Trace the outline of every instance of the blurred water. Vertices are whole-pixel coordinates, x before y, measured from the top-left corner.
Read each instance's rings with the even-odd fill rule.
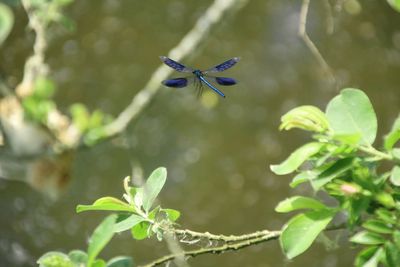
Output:
[[[157,166],[167,166],[169,174],[166,186],[160,197],[161,205],[182,211],[180,222],[184,228],[228,234],[238,234],[264,229],[278,229],[289,217],[273,212],[274,206],[282,199],[295,194],[308,192],[307,188],[292,190],[288,187],[289,177],[278,177],[269,172],[269,165],[285,159],[293,149],[310,139],[308,135],[297,131],[287,133],[278,131],[280,116],[293,107],[304,104],[316,105],[322,108],[337,91],[330,85],[310,52],[297,36],[297,24],[301,1],[253,0],[234,17],[227,17],[197,53],[185,62],[192,66],[207,68],[233,56],[241,56],[242,61],[227,73],[241,82],[235,87],[221,88],[228,96],[211,109],[204,107],[196,97],[194,89],[176,90],[164,87],[151,105],[120,139],[79,153],[74,165],[72,182],[63,196],[56,202],[49,201],[23,183],[0,181],[1,202],[0,231],[0,266],[35,266],[34,261],[46,251],[59,249],[65,252],[76,248],[85,249],[88,237],[104,215],[100,213],[74,214],[75,206],[80,203],[90,203],[96,198],[107,195],[120,197],[122,193],[122,178],[131,173],[131,162],[139,163],[147,176]],[[56,30],[50,44],[47,60],[59,85],[57,100],[65,111],[72,102],[83,102],[92,109],[99,108],[116,116],[143,86],[159,63],[158,55],[164,55],[177,44],[212,1],[115,1],[102,1],[76,1],[66,12],[78,25],[75,33]],[[379,118],[381,135],[387,130],[398,113],[400,94],[400,14],[394,12],[385,2],[363,1],[361,13],[353,15],[343,11],[335,15],[335,34],[328,36],[324,29],[326,14],[321,3],[312,0],[307,27],[311,37],[340,78],[343,86],[361,88],[370,96]],[[327,252],[321,243],[314,245],[310,251],[290,262],[285,260],[276,241],[232,253],[202,256],[189,261],[191,266],[350,266],[357,250],[349,247],[343,235],[337,249]],[[10,38],[0,50],[0,69],[17,82],[22,74],[22,64],[31,51],[32,35],[26,33],[26,18],[22,10],[16,9],[17,23]],[[121,254],[132,255],[140,264],[164,254],[167,250],[164,245],[152,240],[133,242],[127,233],[116,237],[101,255],[107,258]]]

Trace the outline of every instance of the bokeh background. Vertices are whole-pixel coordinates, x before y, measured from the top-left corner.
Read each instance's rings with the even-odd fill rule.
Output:
[[[190,66],[207,68],[235,56],[241,56],[241,62],[226,74],[241,81],[237,86],[221,88],[227,96],[212,107],[203,104],[193,88],[178,90],[163,88],[151,104],[120,138],[79,152],[73,166],[71,183],[58,200],[52,201],[20,182],[0,180],[0,266],[35,266],[35,260],[48,250],[86,249],[88,238],[105,213],[75,214],[76,204],[89,204],[103,195],[122,197],[122,179],[131,173],[133,165],[140,165],[146,176],[158,166],[168,167],[168,180],[159,198],[162,206],[182,211],[180,223],[183,228],[227,234],[239,234],[265,229],[278,230],[290,216],[274,213],[274,207],[280,200],[299,193],[312,194],[307,185],[295,190],[288,187],[291,176],[275,176],[269,169],[269,165],[281,162],[296,148],[309,140],[309,136],[301,131],[279,132],[280,116],[295,106],[309,104],[325,109],[327,102],[340,91],[328,81],[315,59],[297,34],[301,1],[253,0],[233,16],[227,16],[192,56],[183,61]],[[54,27],[47,56],[52,76],[58,84],[56,100],[66,113],[71,103],[81,102],[93,109],[98,108],[116,116],[145,84],[160,63],[158,56],[167,54],[192,27],[213,1],[187,1],[183,0],[157,1],[90,0],[76,1],[65,12],[76,24],[75,33]],[[335,31],[331,36],[326,33],[326,13],[321,1],[312,1],[306,29],[338,77],[339,88],[351,87],[360,88],[368,94],[378,115],[380,138],[386,132],[399,112],[400,95],[400,16],[383,1],[360,1],[360,6],[350,6],[334,13]],[[346,233],[335,232],[330,236],[337,241],[335,248],[329,250],[321,243],[314,244],[310,250],[291,261],[285,260],[276,240],[235,252],[202,256],[189,260],[190,266],[313,266],[317,267],[351,266],[357,250],[345,241]],[[0,49],[0,69],[11,82],[21,80],[25,59],[31,54],[34,35],[27,27],[27,16],[21,7],[14,6],[16,24],[9,38]],[[101,255],[105,259],[121,254],[133,256],[137,263],[144,263],[169,252],[164,244],[155,240],[133,241],[127,232],[115,237]],[[377,148],[382,143],[378,137]]]

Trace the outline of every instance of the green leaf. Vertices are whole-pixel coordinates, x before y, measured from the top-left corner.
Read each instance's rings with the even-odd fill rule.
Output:
[[[13,26],[14,22],[14,16],[11,9],[6,5],[2,3],[0,3],[0,46],[1,46],[8,36]]]
[[[117,215],[113,214],[105,218],[102,222],[94,231],[91,237],[90,238],[88,246],[88,257],[87,266],[91,266],[91,265],[101,251],[111,239],[113,237],[114,233],[114,229],[117,218]]]
[[[396,245],[389,241],[385,243],[385,250],[386,258],[388,265],[388,267],[398,267],[398,266],[400,262],[400,252]]]
[[[134,265],[134,263],[132,257],[122,256],[118,256],[120,257],[115,257],[108,261],[106,266],[109,267],[133,267]]]
[[[374,199],[381,204],[388,208],[392,208],[395,206],[395,202],[391,194],[390,194],[386,192],[382,191],[374,195]]]
[[[400,116],[398,116],[395,121],[390,132],[384,137],[384,146],[387,151],[392,150],[393,147],[397,142],[400,138]]]
[[[121,232],[130,229],[139,223],[145,220],[147,220],[146,219],[140,216],[133,214],[127,218],[115,224],[114,228],[114,232]]]
[[[170,221],[175,222],[180,216],[180,212],[178,210],[170,209],[161,209],[161,211],[166,213],[167,216]]]
[[[330,209],[324,210],[312,211],[301,214],[299,214],[291,219],[284,227],[283,231],[280,237],[280,244],[283,251],[288,258],[291,259],[299,255],[309,248],[321,231],[323,231],[329,223],[337,212]]]
[[[368,247],[362,250],[358,254],[355,260],[355,266],[358,267],[364,267],[364,265],[368,260],[372,258],[379,248],[378,246],[371,246],[373,247]]]
[[[312,156],[318,153],[324,145],[323,143],[316,142],[312,142],[302,146],[293,152],[285,161],[278,165],[271,165],[270,168],[275,174],[280,175],[288,174],[294,171]]]
[[[387,0],[387,1],[391,7],[397,11],[398,12],[400,12],[400,0]]]
[[[395,232],[394,230],[392,237],[393,235],[393,240],[397,248],[400,250],[400,231],[396,230]]]
[[[106,262],[104,260],[100,259],[96,259],[91,265],[91,267],[106,267]]]
[[[326,113],[329,123],[335,135],[344,135],[361,134],[361,143],[365,145],[370,145],[375,141],[377,130],[377,119],[371,103],[365,93],[358,89],[347,88],[342,90],[340,94],[331,100],[327,106]]]
[[[55,84],[53,81],[45,77],[38,77],[40,78],[36,79],[34,87],[34,95],[39,98],[46,99],[52,97],[56,89]]]
[[[68,255],[71,260],[75,265],[76,266],[83,266],[86,264],[87,260],[87,253],[83,251],[79,250],[73,250],[69,252]]]
[[[331,166],[320,174],[315,179],[311,180],[312,188],[313,186],[314,190],[318,190],[326,184],[338,177],[350,169],[353,165],[353,158],[343,158],[345,159],[340,159],[338,160]]]
[[[294,188],[301,184],[311,180],[318,176],[318,172],[309,170],[307,170],[301,172],[294,177],[289,185],[290,185],[290,187]]]
[[[371,219],[363,223],[362,225],[364,228],[373,232],[384,234],[390,234],[394,231],[393,230],[392,226],[380,220]]]
[[[400,186],[400,167],[398,166],[394,166],[391,172],[390,179],[391,183],[396,186]]]
[[[167,172],[166,168],[162,167],[160,167],[153,171],[150,176],[147,180],[143,190],[143,207],[146,212],[148,212],[153,204],[156,198],[163,187],[166,181],[167,176]]]
[[[135,212],[135,210],[133,207],[122,201],[113,197],[104,197],[97,200],[91,205],[78,205],[76,209],[77,213],[85,211],[96,210],[101,211],[99,210],[106,211],[104,210],[113,211],[122,211]]]
[[[328,208],[324,205],[324,204],[319,201],[312,198],[300,196],[293,196],[295,197],[288,198],[280,202],[278,205],[275,209],[276,212],[286,213],[289,212],[296,210],[302,209],[306,209],[319,210]]]
[[[52,251],[54,252],[49,252],[40,257],[37,262],[38,263],[40,267],[74,267],[74,265],[66,254],[60,252],[56,252]]]
[[[363,231],[359,232],[352,237],[350,239],[351,242],[366,245],[379,245],[384,243],[386,239],[382,236],[381,235],[376,233],[372,233],[368,231]]]
[[[375,212],[378,217],[379,218],[385,222],[389,224],[393,224],[393,225],[397,223],[397,219],[393,212],[390,211],[386,209],[382,208],[379,209],[375,211]]]
[[[134,239],[139,240],[145,239],[145,238],[149,237],[149,227],[151,226],[149,222],[145,221],[134,226],[131,230],[132,235]]]

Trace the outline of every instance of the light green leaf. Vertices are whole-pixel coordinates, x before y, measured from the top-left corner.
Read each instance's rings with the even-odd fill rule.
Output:
[[[149,237],[150,232],[149,234],[150,223],[146,221],[144,221],[134,226],[131,230],[132,235],[134,239],[139,240],[145,239],[145,238]]]
[[[49,252],[40,257],[37,262],[38,263],[40,267],[74,267],[73,263],[66,254],[59,252],[52,251],[54,252]]]
[[[106,262],[102,259],[96,259],[91,265],[91,267],[106,267]]]
[[[310,247],[321,231],[323,231],[329,223],[337,212],[330,209],[314,211],[312,211],[300,214],[294,217],[286,224],[280,237],[280,244],[283,251],[286,256],[291,259],[301,254]]]
[[[371,103],[369,99],[365,93],[358,89],[347,88],[342,90],[340,94],[331,100],[327,106],[326,113],[329,123],[335,135],[345,135],[360,134],[361,138],[360,142],[365,145],[370,145],[375,141],[377,130],[377,119]]]
[[[397,11],[398,12],[400,12],[400,0],[387,0],[387,1],[391,7]]]
[[[293,152],[285,161],[278,165],[271,165],[270,168],[275,174],[280,175],[288,174],[294,171],[299,167],[307,160],[312,156],[316,154],[321,150],[324,145],[323,143],[316,142],[312,142],[302,146]]]
[[[356,234],[352,237],[350,239],[351,242],[366,245],[377,245],[382,244],[384,243],[386,239],[382,236],[380,234],[372,233],[368,231],[362,231]]]
[[[311,184],[314,189],[314,190],[318,190],[326,184],[338,177],[348,170],[353,166],[353,158],[343,158],[345,159],[340,159],[338,160],[331,166],[316,177],[315,179],[311,180]]]
[[[8,36],[13,26],[14,22],[14,16],[11,9],[6,5],[2,3],[0,3],[0,47],[2,44]]]
[[[153,171],[150,176],[147,180],[143,190],[143,207],[146,212],[150,211],[152,204],[153,206],[154,201],[163,187],[166,181],[167,176],[167,172],[166,168],[162,167],[160,167]]]
[[[391,183],[396,186],[400,186],[400,167],[398,166],[394,166],[391,172],[390,179]]]
[[[302,129],[307,131],[311,131],[321,133],[325,132],[329,130],[329,124],[325,115],[320,109],[314,106],[304,105],[306,106],[300,106],[293,109],[288,112],[281,118],[281,122],[280,129],[289,130],[293,128],[297,128]]]
[[[309,209],[316,210],[325,209],[327,208],[324,204],[319,201],[312,198],[300,196],[293,196],[295,197],[288,198],[280,202],[276,208],[275,209],[276,212],[286,213],[289,212],[296,210],[303,209]]]
[[[114,232],[121,232],[130,229],[139,223],[145,220],[143,217],[133,214],[127,218],[115,224],[114,228]]]
[[[106,211],[104,210],[115,211],[122,211],[135,212],[135,210],[133,207],[122,201],[113,197],[104,197],[97,200],[91,205],[78,205],[76,209],[77,213],[85,211],[96,210],[100,211],[101,210]]]
[[[132,257],[123,256],[119,256],[119,257],[112,258],[112,259],[108,261],[106,266],[109,267],[133,267],[134,265],[134,263]]]
[[[386,266],[391,267],[398,267],[398,266],[400,262],[400,252],[398,247],[396,247],[396,245],[389,241],[388,240],[385,244],[385,252],[386,258],[388,265]]]
[[[91,265],[95,260],[98,255],[101,251],[111,239],[113,237],[114,233],[114,229],[117,217],[117,215],[113,214],[105,218],[102,222],[94,231],[92,235],[89,240],[88,249],[88,257],[87,266],[91,266]]]
[[[303,183],[311,180],[315,178],[318,174],[319,173],[314,171],[308,170],[301,172],[294,177],[289,185],[290,185],[290,187],[294,188]]]
[[[397,223],[397,219],[394,214],[394,212],[388,210],[383,208],[381,208],[375,211],[375,212],[378,218],[385,222],[389,224],[395,224]]]
[[[180,212],[178,210],[170,209],[161,209],[161,211],[165,212],[169,220],[174,222],[175,221],[180,217]]]
[[[87,253],[83,251],[79,250],[73,250],[69,252],[68,255],[71,260],[75,265],[76,266],[83,266],[86,264],[87,260]]]
[[[372,246],[364,249],[359,252],[355,260],[355,266],[358,267],[364,267],[364,264],[370,260],[374,255],[378,249],[380,247],[376,246]]]

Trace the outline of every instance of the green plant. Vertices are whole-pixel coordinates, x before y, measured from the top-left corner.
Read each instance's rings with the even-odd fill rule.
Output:
[[[82,266],[105,267],[129,267],[133,266],[133,261],[131,257],[120,256],[112,259],[107,262],[102,259],[97,258],[97,257],[101,251],[111,239],[113,236],[113,230],[116,224],[117,216],[115,215],[110,215],[103,220],[101,224],[97,227],[90,238],[87,252],[76,250],[71,251],[67,254],[53,251],[47,253],[40,257],[37,262],[40,267],[75,267]]]
[[[271,170],[278,175],[297,173],[290,184],[294,188],[306,182],[310,183],[314,191],[323,191],[336,200],[336,205],[328,206],[313,197],[295,196],[280,202],[276,208],[276,212],[288,212],[302,210],[307,210],[289,220],[283,229],[280,239],[281,246],[287,258],[293,258],[307,250],[321,232],[326,229],[330,223],[339,212],[345,214],[347,219],[343,227],[354,233],[349,241],[366,247],[358,254],[354,266],[376,266],[380,263],[390,267],[400,266],[400,192],[399,187],[400,183],[399,150],[394,146],[400,138],[400,116],[395,122],[392,129],[384,138],[384,151],[380,151],[372,146],[376,138],[377,132],[377,119],[371,103],[366,95],[361,90],[348,88],[330,101],[324,113],[316,107],[308,106],[303,106],[295,108],[282,117],[281,129],[287,130],[297,128],[313,133],[313,141],[302,146],[292,153],[285,161],[278,165],[271,165]],[[381,166],[384,161],[391,162],[392,168],[385,171]]]

